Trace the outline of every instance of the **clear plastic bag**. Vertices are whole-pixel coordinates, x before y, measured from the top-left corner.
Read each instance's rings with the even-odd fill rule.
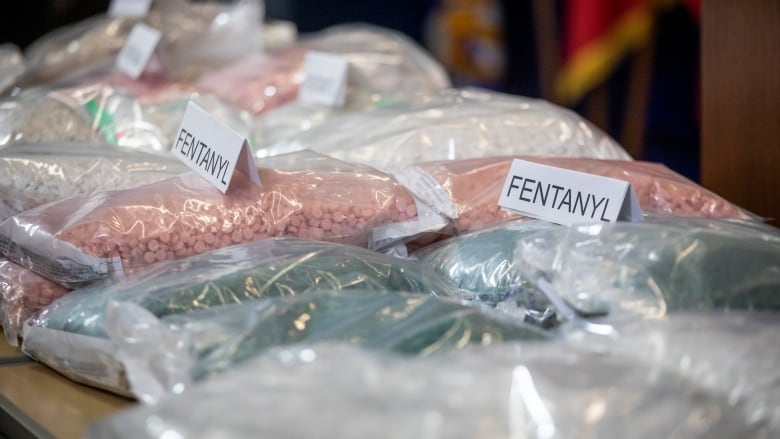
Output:
[[[15,44],[5,43],[0,45],[0,95],[3,95],[11,89],[26,70],[26,63],[19,48]]]
[[[253,360],[232,373],[207,381],[180,395],[169,396],[155,405],[135,407],[93,424],[86,433],[89,438],[121,437],[146,438],[178,437],[197,438],[220,437],[395,438],[506,438],[633,437],[640,438],[769,437],[774,436],[764,417],[747,416],[741,404],[731,402],[725,394],[710,391],[677,374],[621,356],[585,352],[557,345],[527,346],[500,345],[408,360],[376,355],[353,347],[320,345],[275,350],[274,354]],[[300,420],[301,413],[306,413],[306,423]]]
[[[0,148],[0,173],[4,178],[0,183],[0,221],[35,207],[81,194],[87,194],[101,190],[113,190],[135,187],[166,179],[188,171],[186,165],[176,159],[132,151],[108,148],[101,145],[69,144],[47,144],[43,145],[13,145]]]
[[[332,27],[307,37],[302,41],[288,48],[267,54],[250,56],[222,70],[204,76],[198,83],[199,87],[224,99],[232,104],[256,114],[260,114],[297,98],[298,89],[304,78],[304,59],[307,51],[314,50],[342,56],[349,62],[346,107],[354,109],[374,107],[381,100],[405,100],[417,93],[441,89],[449,86],[449,81],[442,67],[410,39],[397,32],[370,25],[342,25]],[[317,118],[308,119],[309,124]]]
[[[430,296],[394,292],[390,293],[350,289],[345,291],[319,292],[297,297],[284,297],[240,305],[220,307],[204,311],[170,316],[159,320],[134,304],[114,303],[108,314],[108,330],[125,368],[133,393],[146,402],[154,402],[166,393],[185,391],[195,381],[199,381],[230,370],[236,366],[274,347],[298,343],[313,343],[325,341],[341,341],[378,350],[425,356],[448,350],[461,349],[472,344],[488,345],[510,341],[543,341],[552,337],[548,333],[488,310]],[[165,358],[164,369],[159,368],[160,358]]]
[[[21,327],[23,322],[37,311],[51,303],[68,292],[68,289],[45,279],[22,267],[9,261],[5,258],[0,257],[0,321],[6,341],[13,346],[17,346],[21,333]]]
[[[165,51],[168,63],[185,65],[184,61],[176,61],[177,58],[187,58],[196,53],[199,46],[203,48],[201,54],[207,53],[220,59],[227,53],[235,53],[238,48],[260,49],[249,44],[260,39],[246,25],[248,20],[254,18],[258,19],[254,26],[258,30],[262,11],[261,3],[254,1],[240,1],[225,5],[217,2],[191,2],[179,0],[155,1],[147,16],[140,18],[114,17],[98,15],[77,23],[58,29],[38,39],[25,52],[29,66],[25,84],[40,84],[102,68],[113,62],[113,58],[121,49],[134,25],[140,21],[162,32],[161,45]],[[218,44],[231,34],[230,44],[218,51],[210,48],[209,44]],[[241,35],[236,35],[234,28],[247,31]],[[192,59],[197,62],[203,56]]]
[[[498,205],[499,196],[514,157],[491,157],[473,159],[424,163],[392,173],[419,199],[439,214],[451,219],[453,232],[458,234],[481,229],[520,216],[503,210]],[[648,162],[605,160],[581,158],[521,156],[517,158],[547,165],[619,179],[630,182],[637,195],[641,208],[646,211],[679,216],[753,219],[754,217],[726,200],[683,177],[662,165]]]
[[[151,315],[161,317],[273,297],[306,295],[321,290],[359,290],[364,294],[388,291],[402,291],[439,296],[457,296],[457,291],[448,281],[422,266],[348,245],[288,238],[278,238],[229,247],[179,260],[162,263],[124,282],[109,285],[101,284],[75,291],[63,297],[37,314],[25,327],[23,350],[34,358],[77,380],[119,391],[128,389],[123,382],[123,369],[114,353],[116,348],[108,341],[107,306],[112,300],[135,305]],[[108,325],[133,327],[137,322],[126,319]],[[161,337],[155,341],[166,347]]]
[[[160,153],[169,151],[181,122],[187,103],[193,101],[236,131],[245,136],[250,136],[253,122],[251,117],[209,95],[200,95],[187,83],[163,80],[134,81],[119,75],[109,75],[89,84],[46,91],[31,92],[21,97],[7,99],[0,103],[0,145],[83,141],[101,142],[122,147]]]
[[[661,317],[670,312],[730,309],[780,310],[780,233],[773,227],[760,224],[707,219],[675,219],[655,218],[639,223],[603,223],[580,225],[569,228],[554,228],[531,235],[518,249],[516,264],[524,264],[526,273],[536,271],[548,279],[559,295],[581,315],[591,316],[606,315],[613,321]]]
[[[378,171],[311,154],[299,153],[264,161],[265,167],[292,161],[292,167],[258,168],[263,188],[258,187],[240,172],[236,173],[227,194],[223,194],[202,177],[192,173],[128,190],[99,192],[91,195],[75,197],[25,212],[0,223],[0,249],[8,258],[61,285],[74,288],[107,278],[118,278],[154,263],[180,258],[231,245],[278,236],[289,236],[347,243],[367,247],[371,229],[390,223],[416,219],[415,201],[394,179]]]
[[[363,163],[384,169],[391,169],[426,161],[463,159],[512,154],[551,156],[567,156],[630,160],[630,156],[614,140],[574,112],[541,100],[509,95],[477,89],[455,89],[410,96],[405,100],[410,102],[368,112],[347,115],[332,119],[318,127],[294,136],[280,136],[267,142],[260,141],[259,157],[305,149],[310,149],[349,161]]]
[[[516,220],[496,227],[455,237],[424,247],[412,255],[418,262],[433,269],[452,281],[461,291],[465,299],[496,305],[512,301],[515,308],[502,306],[508,311],[518,311],[526,321],[548,328],[559,323],[554,305],[549,301],[545,292],[539,289],[536,278],[525,276],[523,272],[524,265],[518,261],[518,253],[522,248],[524,241],[538,232],[558,227],[557,225],[543,221]]]

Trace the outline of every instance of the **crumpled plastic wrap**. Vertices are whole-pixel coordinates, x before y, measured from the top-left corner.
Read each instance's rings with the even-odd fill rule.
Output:
[[[457,234],[480,229],[520,216],[503,210],[497,204],[512,162],[516,158],[556,167],[629,181],[634,189],[642,210],[679,216],[751,219],[755,218],[740,208],[662,165],[648,162],[608,160],[581,158],[520,156],[516,157],[495,157],[422,163],[393,173],[416,196],[424,203],[440,214],[451,219],[453,232]]]
[[[0,149],[0,175],[4,176],[0,183],[0,220],[44,204],[61,200],[75,195],[92,193],[101,190],[111,190],[135,187],[166,179],[188,171],[187,166],[172,157],[167,157],[126,150],[108,148],[101,145],[75,144],[45,144],[41,145],[10,145]]]
[[[726,394],[715,392],[669,370],[620,355],[603,355],[560,345],[535,346],[506,344],[428,357],[402,360],[342,345],[321,345],[286,348],[249,362],[233,372],[207,381],[180,395],[169,396],[157,404],[131,408],[91,425],[87,438],[161,438],[171,436],[193,438],[223,437],[392,438],[564,438],[576,437],[697,438],[757,438],[773,436],[765,418],[748,416],[742,404],[731,402]],[[307,422],[300,422],[300,413],[307,413]]]
[[[435,243],[414,253],[413,257],[420,263],[431,268],[452,281],[461,291],[464,298],[485,303],[493,306],[512,301],[512,307],[508,307],[507,311],[515,311],[514,307],[519,308],[525,320],[543,327],[551,327],[559,323],[555,307],[549,300],[546,293],[538,288],[536,277],[530,277],[523,272],[524,266],[518,258],[524,242],[538,232],[558,227],[557,225],[545,221],[527,220],[516,220],[505,224],[484,230],[470,233]]]
[[[452,349],[462,349],[472,344],[488,345],[509,341],[544,341],[551,338],[550,334],[487,309],[470,306],[455,301],[417,294],[370,292],[351,289],[346,291],[320,292],[298,297],[284,297],[166,317],[161,321],[135,305],[115,304],[109,313],[108,328],[118,356],[122,359],[133,393],[144,402],[154,402],[167,393],[184,391],[196,382],[230,370],[236,366],[274,347],[296,343],[312,343],[324,341],[341,341],[378,350],[425,356]],[[159,367],[161,357],[166,359],[164,370]]]
[[[580,315],[595,316],[608,314],[611,319],[626,319],[657,318],[676,311],[702,311],[722,309],[780,310],[780,232],[773,227],[760,224],[707,219],[675,219],[658,218],[640,223],[601,223],[578,225],[568,228],[553,228],[531,235],[518,247],[516,264],[524,264],[525,274],[536,272],[545,277],[561,297]]]
[[[36,84],[48,82],[100,68],[111,63],[123,46],[134,25],[142,22],[162,32],[161,46],[166,54],[167,62],[175,63],[178,56],[188,58],[199,51],[202,58],[207,55],[224,61],[224,54],[260,50],[261,38],[252,32],[253,27],[258,29],[262,10],[261,3],[255,0],[238,1],[228,4],[221,4],[217,2],[190,2],[182,0],[154,1],[148,14],[142,18],[114,17],[98,15],[74,24],[60,28],[42,37],[29,46],[25,53],[28,63],[28,71],[25,77],[25,84]],[[247,31],[242,34],[235,34],[239,30]],[[212,46],[221,46],[220,51]],[[227,40],[232,44],[224,44]]]
[[[630,160],[626,151],[607,135],[574,112],[545,101],[472,88],[436,91],[410,97],[407,104],[402,103],[373,111],[350,114],[335,118],[310,130],[260,143],[259,156],[267,156],[304,149],[310,149],[349,161],[363,163],[384,169],[391,169],[426,161],[449,160],[515,154],[542,156],[567,156]]]
[[[298,89],[305,78],[303,69],[305,55],[310,49],[342,56],[349,61],[349,70],[347,84],[347,107],[352,108],[374,107],[382,99],[409,99],[411,95],[441,89],[449,86],[449,81],[442,67],[411,40],[397,32],[370,25],[339,25],[319,32],[288,48],[267,54],[258,54],[250,56],[223,69],[206,75],[197,82],[200,88],[254,114],[260,114],[297,98]],[[315,119],[292,122],[295,124],[310,125]]]
[[[149,80],[133,81],[118,75],[109,75],[89,84],[51,90],[31,92],[25,95],[0,101],[0,145],[83,141],[101,142],[122,147],[166,154],[170,149],[188,102],[193,101],[217,118],[244,136],[250,136],[254,122],[250,116],[210,95],[200,95],[187,83],[164,80]]]
[[[323,156],[301,153],[264,161],[266,166],[284,162],[294,162],[291,167],[264,167],[258,169],[263,188],[258,187],[240,172],[235,173],[228,194],[223,194],[199,175],[190,173],[136,188],[78,196],[30,210],[0,223],[0,251],[13,261],[64,286],[76,288],[107,278],[120,278],[154,263],[176,259],[231,245],[279,236],[288,236],[340,242],[367,247],[371,229],[389,223],[407,221],[416,217],[415,201],[391,176],[372,169],[344,163]]]
[[[12,88],[20,77],[26,70],[26,63],[20,50],[16,45],[8,43],[0,44],[0,95],[4,94]]]
[[[13,346],[17,346],[21,333],[21,327],[23,322],[38,310],[50,304],[55,300],[67,293],[68,289],[43,278],[3,257],[0,257],[0,321],[6,341]]]
[[[457,290],[447,280],[423,266],[348,245],[288,238],[278,238],[224,248],[180,260],[159,264],[125,282],[110,285],[100,284],[72,292],[41,311],[25,326],[23,349],[30,356],[77,380],[119,391],[127,390],[122,378],[123,373],[108,338],[107,325],[132,327],[137,323],[129,320],[111,323],[110,310],[106,307],[112,301],[135,305],[151,315],[161,317],[273,297],[306,295],[318,291],[360,290],[364,294],[389,291],[400,291],[437,296],[457,296]],[[156,337],[156,341],[166,346],[162,339]]]

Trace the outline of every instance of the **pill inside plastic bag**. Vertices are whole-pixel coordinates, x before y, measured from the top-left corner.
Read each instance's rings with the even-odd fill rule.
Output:
[[[39,276],[21,266],[11,262],[5,258],[0,257],[0,321],[6,341],[13,346],[17,346],[21,335],[22,323],[37,311],[51,303],[68,292],[68,289]]]
[[[25,52],[29,66],[24,83],[28,85],[44,83],[69,77],[78,76],[113,63],[115,55],[119,53],[134,25],[142,22],[162,32],[161,46],[165,48],[169,62],[176,63],[177,58],[191,53],[198,47],[210,54],[220,54],[214,50],[208,50],[211,38],[224,43],[227,30],[221,23],[229,23],[246,31],[243,35],[234,37],[222,49],[222,55],[231,52],[233,46],[249,50],[259,49],[260,39],[246,25],[249,21],[236,19],[233,15],[255,17],[262,13],[259,1],[235,1],[227,4],[215,2],[193,2],[178,0],[153,1],[149,14],[141,18],[111,17],[101,14],[51,32],[31,44]],[[254,24],[254,28],[259,28],[259,24]],[[249,43],[258,41],[254,46]]]
[[[127,389],[122,368],[113,354],[115,350],[107,338],[107,306],[110,301],[135,304],[153,315],[160,317],[272,297],[305,295],[315,291],[328,290],[336,291],[357,289],[367,294],[374,292],[401,291],[438,296],[458,296],[457,289],[445,279],[423,266],[348,245],[288,238],[277,238],[224,248],[180,260],[162,263],[125,282],[108,285],[100,284],[72,292],[46,308],[29,321],[24,331],[23,351],[34,358],[77,380],[121,392]],[[132,321],[124,321],[128,328],[134,327]],[[169,346],[157,339],[161,346]]]
[[[487,345],[509,341],[542,341],[550,339],[551,335],[537,328],[489,310],[435,297],[404,293],[367,292],[350,289],[336,292],[318,292],[298,297],[284,297],[239,305],[214,308],[206,311],[170,316],[159,321],[135,305],[116,303],[109,310],[108,330],[122,360],[133,392],[144,402],[153,402],[166,393],[183,391],[195,381],[199,381],[227,371],[273,347],[303,342],[342,341],[378,350],[425,356],[452,349],[462,349],[472,344]],[[166,369],[162,372],[157,366],[159,358],[165,358]]]
[[[654,367],[624,356],[599,354],[556,345],[519,347],[507,344],[414,359],[381,356],[349,346],[318,345],[279,349],[268,355],[249,362],[236,370],[199,385],[181,395],[168,396],[155,405],[135,407],[95,423],[89,429],[87,437],[123,437],[156,438],[173,435],[195,438],[214,436],[344,438],[386,437],[401,438],[439,437],[456,438],[651,437],[754,437],[773,436],[764,416],[747,416],[741,404],[731,402],[726,394],[711,391],[692,380],[661,367]],[[300,422],[300,413],[307,413],[307,422]]]
[[[415,202],[405,189],[387,175],[372,169],[344,163],[319,155],[300,153],[264,161],[265,167],[290,163],[291,167],[259,168],[262,190],[241,173],[236,173],[227,194],[223,194],[200,176],[190,173],[136,188],[74,197],[25,212],[0,223],[0,251],[13,261],[66,287],[75,288],[108,278],[119,278],[157,262],[176,259],[231,245],[279,236],[290,236],[346,243],[366,247],[371,230],[383,224],[413,220],[416,216]]]
[[[514,157],[491,157],[473,159],[424,163],[393,173],[417,198],[440,214],[451,219],[451,232],[457,234],[481,229],[519,216],[503,210],[498,206],[499,197]],[[521,156],[517,158],[547,165],[629,181],[636,192],[641,208],[645,211],[682,216],[751,219],[755,217],[724,199],[662,165],[648,162],[607,160],[581,158]]]
[[[347,161],[363,163],[383,169],[392,169],[425,161],[448,160],[515,154],[542,156],[567,156],[630,160],[630,156],[614,140],[574,112],[545,101],[471,88],[422,93],[387,108],[341,116],[299,134],[259,143],[258,157],[267,156],[304,149],[315,150]]]
[[[26,63],[20,49],[16,45],[9,43],[0,44],[0,95],[3,95],[11,89],[26,70]]]
[[[0,182],[0,202],[4,207],[0,209],[0,222],[8,217],[47,203],[58,201],[75,195],[92,193],[101,190],[111,190],[135,187],[166,179],[185,172],[189,169],[175,158],[107,147],[99,144],[74,144],[9,145],[0,149],[0,175],[5,176]]]
[[[347,84],[347,107],[353,109],[373,108],[383,99],[388,100],[394,99],[405,100],[414,94],[441,89],[449,86],[449,81],[442,67],[410,39],[397,32],[370,25],[342,25],[332,27],[307,37],[291,47],[265,54],[251,55],[223,69],[206,75],[198,81],[198,87],[254,114],[260,114],[296,99],[299,87],[305,79],[304,66],[306,53],[312,49],[344,57],[350,63]],[[327,116],[329,112],[319,112],[320,116],[274,122],[275,130],[289,132],[312,125]],[[284,124],[290,124],[294,128],[283,128]],[[318,112],[316,106],[309,111]]]
[[[524,264],[526,273],[535,271],[542,274],[566,302],[580,314],[588,316],[609,315],[610,321],[631,320],[662,317],[670,312],[716,310],[721,309],[780,310],[780,232],[772,227],[757,223],[707,219],[655,218],[639,223],[600,223],[579,225],[571,228],[553,228],[531,235],[518,247],[516,263]]]

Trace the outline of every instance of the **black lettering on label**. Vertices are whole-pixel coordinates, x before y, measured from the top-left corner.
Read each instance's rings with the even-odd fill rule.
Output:
[[[526,187],[529,183],[529,181],[532,186],[537,181],[535,180],[527,178],[526,178],[523,183],[520,195],[519,194],[519,199],[526,202],[531,202],[531,198],[524,198],[523,195],[526,192],[531,192],[534,190],[530,187]]]
[[[607,201],[606,202],[602,211],[601,218],[602,221],[611,222],[609,219],[603,217],[605,216],[609,201],[609,199],[607,198],[603,198],[603,201]]]
[[[541,205],[544,206],[546,205],[548,196],[549,194],[550,184],[546,184],[546,190],[543,192],[541,191],[542,185],[541,181],[537,186],[534,194],[533,203],[536,204],[537,198],[541,198]]]
[[[594,198],[594,202],[592,214],[589,216],[592,218],[594,218],[599,207],[603,203],[608,200],[606,199],[608,198],[602,198],[597,204],[595,201],[595,195]],[[604,209],[605,211],[606,209],[606,205]],[[602,216],[603,218],[603,214],[602,212]]]
[[[588,202],[592,196],[591,194],[588,194],[583,201],[583,194],[578,191],[575,196],[574,203],[572,207],[573,212],[578,212],[578,214],[582,216],[586,216],[586,209]],[[580,207],[578,211],[578,203]]]
[[[189,153],[188,155],[190,160],[194,162],[195,160],[195,156],[199,145],[202,145],[202,142],[193,137],[193,140],[189,149]]]
[[[556,185],[552,185],[552,186],[555,190],[554,197],[553,196],[552,206],[555,207],[555,206],[559,191],[565,188]]]
[[[520,187],[521,186],[515,185],[515,181],[518,180],[523,180],[523,178],[518,176],[513,175],[510,183],[509,188],[506,194],[507,198],[510,194],[512,189],[514,188],[519,189]]]
[[[558,205],[557,210],[561,210],[562,205],[567,205],[568,207],[567,211],[572,214],[571,209],[571,189],[566,189],[566,192],[565,192],[560,204]]]
[[[198,163],[198,166],[206,170],[208,169],[208,161],[210,156],[213,155],[213,152],[208,146],[203,157]]]
[[[222,175],[222,177],[220,181],[224,184],[228,184],[225,180],[225,179],[229,164],[229,160],[223,160],[222,156],[220,154],[220,162],[221,160],[220,168],[220,172]]]
[[[202,156],[204,151],[208,149],[208,146],[204,143],[200,142],[200,147],[197,159],[198,162],[200,162]]]
[[[181,145],[184,139],[183,140],[183,135],[184,135],[188,134],[186,130],[182,128],[177,139],[176,146],[177,150],[178,148],[182,154],[182,155],[186,156],[186,153],[184,152],[183,145]]]

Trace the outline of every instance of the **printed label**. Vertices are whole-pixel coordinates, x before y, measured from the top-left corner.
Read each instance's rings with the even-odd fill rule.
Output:
[[[459,214],[457,205],[452,200],[447,192],[439,183],[435,178],[418,167],[410,167],[399,170],[392,171],[393,176],[416,197],[439,214],[451,219],[457,219]]]
[[[142,23],[139,23],[134,26],[116,59],[116,68],[134,79],[140,78],[161,38],[160,32]]]
[[[305,79],[299,91],[299,100],[305,104],[316,104],[337,107],[343,106],[345,102],[348,66],[348,62],[344,57],[321,52],[311,51],[306,54],[305,61]]]
[[[141,17],[146,15],[150,8],[152,0],[112,0],[109,7],[108,14],[111,17]]]
[[[193,102],[190,101],[187,106],[179,129],[172,148],[174,155],[203,177],[209,181],[223,193],[227,191],[234,172],[237,169],[246,175],[257,185],[261,186],[258,172],[247,140],[239,134]]]
[[[634,191],[629,182],[515,159],[500,194],[499,205],[506,210],[568,226],[577,223],[592,221],[614,222],[618,220],[641,221],[641,211]]]

